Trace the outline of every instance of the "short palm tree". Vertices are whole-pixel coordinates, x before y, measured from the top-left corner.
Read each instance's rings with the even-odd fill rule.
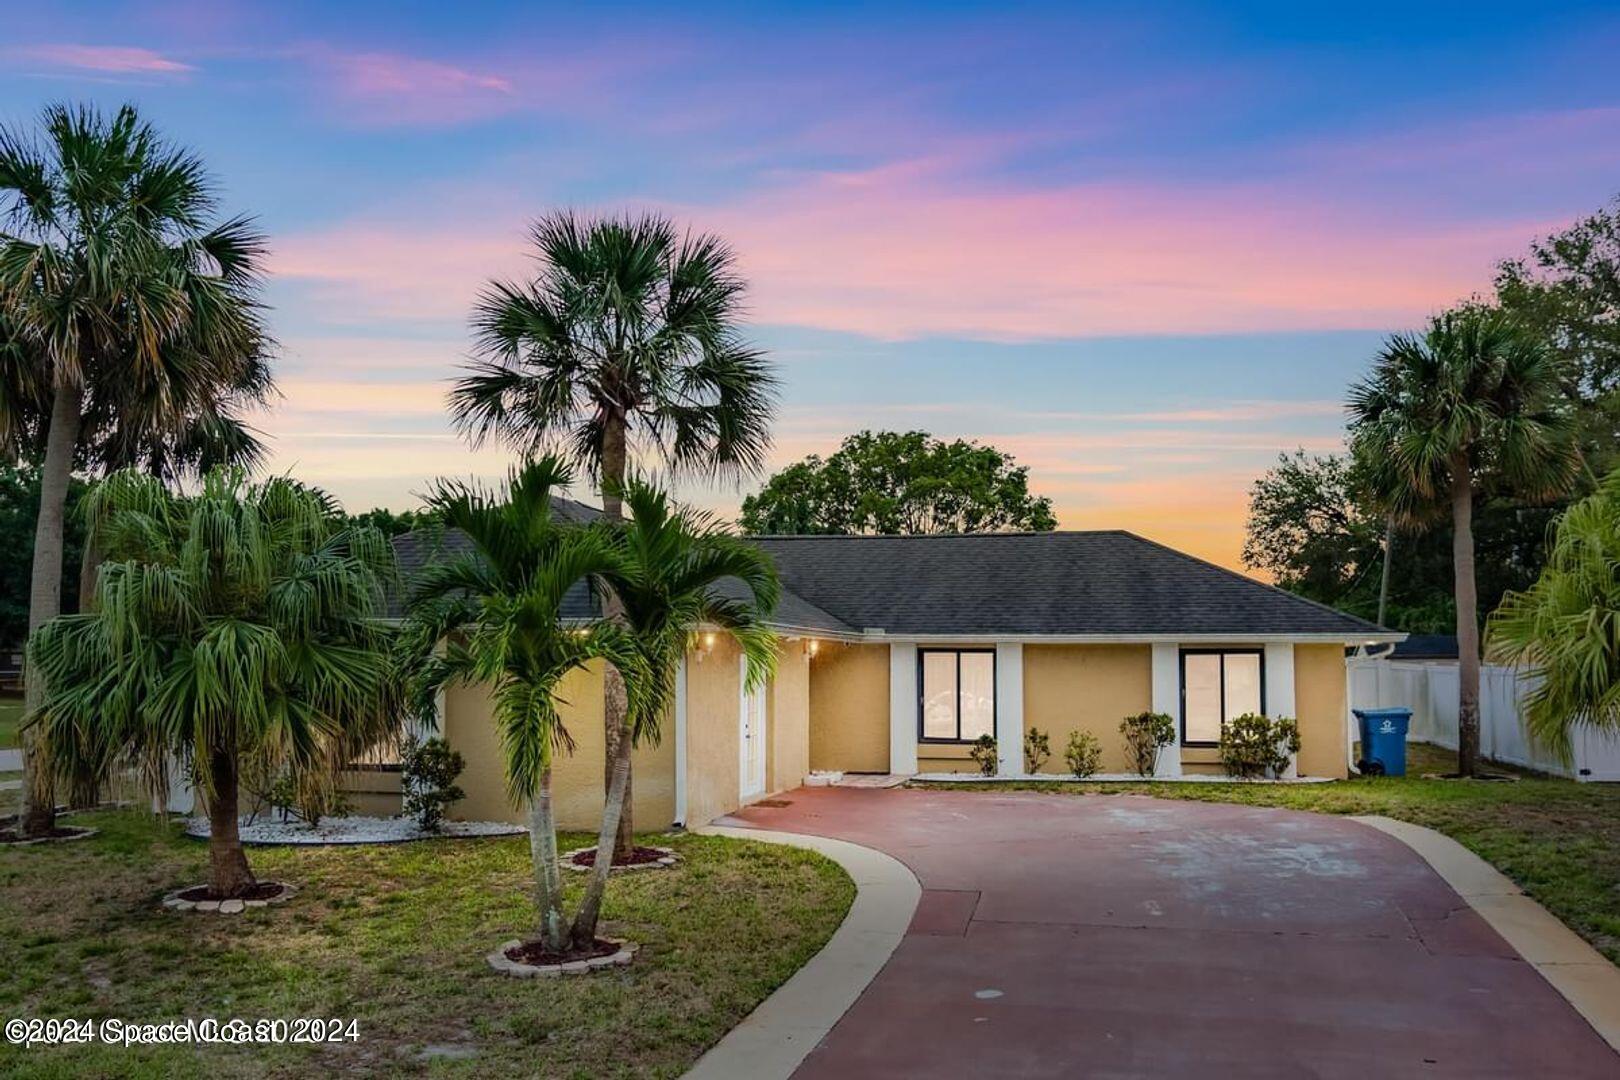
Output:
[[[527,454],[559,449],[597,481],[608,520],[618,521],[632,446],[640,445],[670,471],[689,474],[756,473],[764,467],[777,380],[761,353],[744,342],[739,332],[744,288],[729,247],[712,235],[681,236],[669,221],[655,216],[585,219],[563,211],[540,219],[531,232],[539,271],[529,284],[492,283],[480,297],[473,315],[480,357],[455,384],[450,395],[452,417],[476,445],[494,439]],[[604,687],[609,782],[615,734],[624,721],[625,690],[619,674],[610,669]],[[627,847],[634,827],[628,799],[619,839]]]
[[[595,580],[617,600],[623,626],[641,660],[637,667],[648,684],[633,696],[642,706],[629,711],[617,736],[593,871],[571,933],[578,946],[594,940],[600,907],[617,845],[616,831],[625,806],[632,746],[659,741],[661,720],[673,710],[677,675],[693,633],[701,627],[729,634],[741,647],[751,685],[770,676],[777,656],[776,636],[763,622],[777,604],[780,589],[774,565],[761,549],[731,535],[705,515],[673,509],[663,491],[634,480],[622,492],[630,519],[615,531],[614,560]]]
[[[1525,667],[1540,682],[1524,701],[1523,714],[1530,736],[1569,763],[1572,757],[1572,734],[1579,725],[1612,732],[1620,730],[1620,574],[1620,472],[1608,475],[1597,492],[1569,508],[1559,521],[1549,558],[1536,582],[1522,593],[1509,593],[1489,620],[1489,655],[1496,660]]]
[[[1386,496],[1395,519],[1414,524],[1449,515],[1454,531],[1453,551],[1456,585],[1456,623],[1459,651],[1459,772],[1467,777],[1476,773],[1479,750],[1479,630],[1471,521],[1474,496],[1482,487],[1531,499],[1551,499],[1569,490],[1580,465],[1563,373],[1551,350],[1512,318],[1496,309],[1469,307],[1437,316],[1424,334],[1392,336],[1377,357],[1372,375],[1352,389],[1349,400],[1351,441],[1358,458],[1374,472],[1373,487]]]
[[[266,399],[272,388],[264,357],[268,346],[257,300],[263,254],[262,236],[244,219],[216,220],[213,188],[198,158],[168,145],[128,105],[112,115],[61,105],[44,110],[42,144],[13,130],[0,131],[0,314],[24,347],[10,352],[1,380],[0,441],[28,447],[42,458],[42,491],[30,591],[30,633],[59,611],[64,507],[69,476],[75,467],[155,466],[168,472],[220,460],[251,461],[259,448],[236,414]],[[40,747],[25,742],[25,834],[49,831],[54,805],[48,769],[37,768]],[[29,708],[37,708],[43,691],[36,678],[26,678]]]
[[[510,478],[504,493],[490,493],[465,483],[440,482],[427,500],[446,528],[460,530],[473,546],[468,554],[428,565],[412,585],[401,645],[414,672],[412,696],[424,721],[431,720],[436,693],[451,682],[490,686],[505,764],[507,791],[515,804],[528,803],[539,940],[549,953],[567,952],[571,935],[564,913],[551,792],[553,759],[559,750],[571,750],[572,740],[558,709],[557,691],[564,676],[600,658],[635,673],[639,662],[621,626],[601,621],[569,626],[562,616],[564,598],[593,575],[607,571],[615,557],[610,534],[598,527],[565,527],[551,519],[551,497],[573,479],[570,470],[555,457],[531,461]],[[632,675],[632,688],[646,684]]]
[[[95,782],[132,765],[149,781],[155,797],[166,797],[170,761],[182,762],[208,806],[211,898],[237,897],[254,884],[238,834],[239,791],[244,773],[335,771],[352,753],[388,737],[397,726],[400,703],[389,631],[382,621],[381,600],[393,576],[392,548],[376,529],[350,527],[329,497],[284,477],[250,485],[236,469],[208,472],[197,495],[176,495],[155,478],[136,472],[115,473],[87,495],[87,527],[108,559],[99,567],[95,611],[57,617],[41,627],[30,642],[30,661],[46,676],[46,700],[25,723],[41,727],[62,778]]]

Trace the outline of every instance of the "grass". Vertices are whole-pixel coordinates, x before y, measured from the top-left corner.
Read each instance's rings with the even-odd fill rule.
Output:
[[[20,697],[0,697],[0,749],[20,747],[19,728],[24,703]]]
[[[1039,790],[1086,796],[1134,793],[1164,798],[1248,804],[1335,814],[1377,814],[1416,823],[1449,835],[1497,867],[1611,960],[1620,963],[1620,785],[1575,782],[1520,773],[1516,783],[1485,783],[1421,779],[1421,774],[1455,770],[1455,754],[1431,746],[1410,746],[1407,778],[1359,778],[1328,784],[1302,785],[1208,784],[1088,784],[1027,782],[975,785],[917,785],[979,790]]]
[[[504,940],[527,936],[533,917],[526,837],[359,847],[249,849],[259,877],[291,881],[303,890],[288,904],[235,917],[173,914],[157,905],[166,890],[203,880],[207,849],[168,824],[128,811],[74,817],[103,831],[88,842],[0,850],[0,1017],[124,1019],[354,1017],[361,1039],[320,1047],[13,1047],[0,1042],[0,1074],[18,1077],[122,1076],[160,1077],[302,1076],[317,1073],[580,1077],[677,1076],[823,945],[845,915],[855,889],[841,868],[813,852],[724,838],[681,835],[665,841],[684,857],[677,869],[616,877],[608,890],[604,929],[642,944],[631,968],[559,980],[514,980],[489,971],[483,956]],[[570,903],[583,885],[569,874]],[[569,835],[566,847],[592,841]]]

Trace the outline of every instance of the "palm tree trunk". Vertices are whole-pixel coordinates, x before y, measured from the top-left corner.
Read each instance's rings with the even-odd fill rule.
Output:
[[[1477,770],[1480,740],[1479,694],[1480,690],[1480,664],[1474,543],[1472,533],[1472,486],[1470,470],[1465,458],[1453,464],[1451,496],[1454,534],[1453,543],[1456,613],[1456,628],[1459,654],[1458,773],[1466,777],[1473,777]]]
[[[630,775],[630,731],[626,724],[618,733],[595,857],[585,892],[573,924],[571,936],[575,948],[585,948],[594,942],[602,903],[616,851],[620,850],[617,839],[622,810],[626,807],[626,796]]]
[[[531,855],[535,880],[535,897],[539,918],[539,938],[548,951],[561,953],[566,950],[568,939],[566,923],[562,906],[562,884],[558,856],[555,823],[551,801],[551,769],[548,764],[541,772],[538,795],[530,801],[529,824]]]
[[[633,785],[630,770],[628,747],[625,753],[624,775],[619,809],[613,812],[607,804],[613,801],[612,790],[617,782],[618,741],[622,732],[627,731],[628,697],[622,674],[613,664],[606,663],[604,669],[604,732],[605,754],[604,783],[604,821],[609,813],[614,813],[617,822],[616,847],[628,851],[633,843]],[[621,492],[627,469],[627,427],[623,416],[609,416],[604,428],[601,473],[604,517],[616,524],[624,519]],[[611,619],[620,614],[616,599],[609,597],[605,615]]]
[[[1392,558],[1395,539],[1395,524],[1393,516],[1387,519],[1382,563],[1380,588],[1376,622],[1380,626],[1386,626],[1385,622],[1392,575]]]
[[[81,423],[82,388],[66,384],[56,389],[47,435],[45,454],[41,472],[40,497],[32,561],[28,626],[30,638],[40,626],[60,613],[65,505]],[[43,836],[52,832],[55,822],[55,792],[51,769],[38,735],[28,728],[23,731],[24,803],[19,828],[24,836]],[[25,714],[31,715],[43,704],[45,688],[40,679],[29,676],[25,669]]]
[[[255,883],[255,878],[248,865],[239,834],[239,787],[238,764],[233,753],[215,749],[210,763],[213,791],[208,800],[210,827],[209,855],[210,859],[209,894],[212,899],[226,899],[239,896]]]

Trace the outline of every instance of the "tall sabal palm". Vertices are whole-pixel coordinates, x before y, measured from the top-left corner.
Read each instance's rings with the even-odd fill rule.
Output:
[[[633,446],[641,448],[673,473],[759,473],[768,447],[777,381],[768,362],[739,335],[744,286],[730,248],[712,235],[681,235],[668,220],[652,216],[585,219],[563,211],[540,219],[531,230],[538,272],[528,284],[492,283],[479,299],[473,317],[480,357],[455,384],[450,396],[453,419],[476,445],[496,439],[528,456],[543,449],[562,450],[597,481],[609,521],[621,520],[621,492]],[[617,673],[610,670],[605,685],[608,759],[603,784],[610,783],[615,732],[622,726],[626,691]],[[634,827],[628,798],[619,838],[627,847]]]
[[[114,474],[87,495],[89,532],[108,557],[99,570],[95,611],[57,617],[40,628],[30,642],[30,660],[45,677],[45,701],[25,723],[42,728],[61,778],[96,782],[123,766],[138,766],[158,798],[166,796],[169,761],[184,762],[207,806],[210,822],[210,896],[236,897],[255,883],[238,836],[239,787],[243,773],[334,771],[355,751],[388,736],[397,725],[399,704],[390,632],[382,620],[381,600],[393,577],[392,548],[377,529],[350,527],[327,495],[283,477],[249,485],[238,470],[210,471],[196,496],[176,496],[157,479],[134,471]]]
[[[492,493],[461,483],[441,482],[427,500],[446,528],[460,530],[472,544],[469,553],[425,567],[412,586],[401,646],[415,672],[411,693],[424,720],[432,720],[434,698],[445,685],[456,683],[490,685],[505,765],[507,791],[515,804],[528,803],[539,939],[550,952],[566,953],[571,935],[563,910],[554,813],[551,806],[552,766],[556,751],[572,749],[572,740],[559,713],[557,695],[562,678],[596,659],[606,659],[637,674],[638,659],[621,627],[602,621],[567,626],[562,615],[564,597],[610,567],[615,557],[610,536],[599,527],[564,527],[551,518],[551,496],[571,481],[571,471],[554,457],[529,462],[510,478],[504,493]],[[632,674],[632,687],[646,683]]]
[[[244,219],[217,220],[213,188],[198,158],[167,144],[127,105],[108,117],[89,107],[51,106],[42,117],[43,142],[0,128],[0,310],[22,345],[0,380],[2,441],[34,444],[42,460],[42,489],[30,590],[30,633],[59,611],[64,500],[74,466],[115,468],[138,463],[173,471],[213,460],[252,459],[258,446],[236,417],[239,410],[262,402],[272,389],[264,358],[268,346],[257,299],[264,246],[260,234]],[[25,742],[25,833],[49,830],[54,802],[46,770],[37,768],[38,746]],[[37,708],[43,690],[35,678],[27,678],[28,703]]]
[[[1471,306],[1436,317],[1424,334],[1392,336],[1377,357],[1371,377],[1353,387],[1348,403],[1352,443],[1359,459],[1372,468],[1374,489],[1386,494],[1392,516],[1412,524],[1449,515],[1452,523],[1459,667],[1459,773],[1475,775],[1479,750],[1479,635],[1472,527],[1472,502],[1479,489],[1508,492],[1527,499],[1550,499],[1568,490],[1580,466],[1563,372],[1548,347],[1504,312]]]
[[[622,622],[640,659],[637,667],[648,684],[633,696],[640,704],[628,712],[614,742],[615,748],[594,865],[573,929],[575,944],[585,945],[594,939],[600,906],[617,846],[617,825],[625,808],[632,746],[659,741],[661,720],[673,710],[677,675],[692,635],[701,627],[726,633],[738,643],[746,662],[750,685],[770,676],[776,659],[776,636],[763,622],[778,602],[780,588],[774,565],[762,550],[731,535],[706,516],[672,508],[666,495],[655,487],[632,480],[622,492],[630,519],[615,531],[615,560],[595,580],[617,600]]]
[[[1540,680],[1524,701],[1524,719],[1530,735],[1569,764],[1572,757],[1572,734],[1578,726],[1620,732],[1620,574],[1620,472],[1610,473],[1596,493],[1569,508],[1559,521],[1549,557],[1537,581],[1525,592],[1508,594],[1489,620],[1489,653],[1493,659],[1523,666]]]

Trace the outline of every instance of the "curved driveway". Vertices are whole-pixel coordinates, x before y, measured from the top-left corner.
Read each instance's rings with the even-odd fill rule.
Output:
[[[1582,1018],[1416,855],[1390,836],[1345,819],[1279,810],[1137,797],[807,788],[784,795],[785,806],[747,808],[727,823],[838,837],[885,851],[911,867],[925,890],[908,934],[882,971],[795,1074],[802,1078],[917,1077],[1618,1077],[1620,1060]]]

